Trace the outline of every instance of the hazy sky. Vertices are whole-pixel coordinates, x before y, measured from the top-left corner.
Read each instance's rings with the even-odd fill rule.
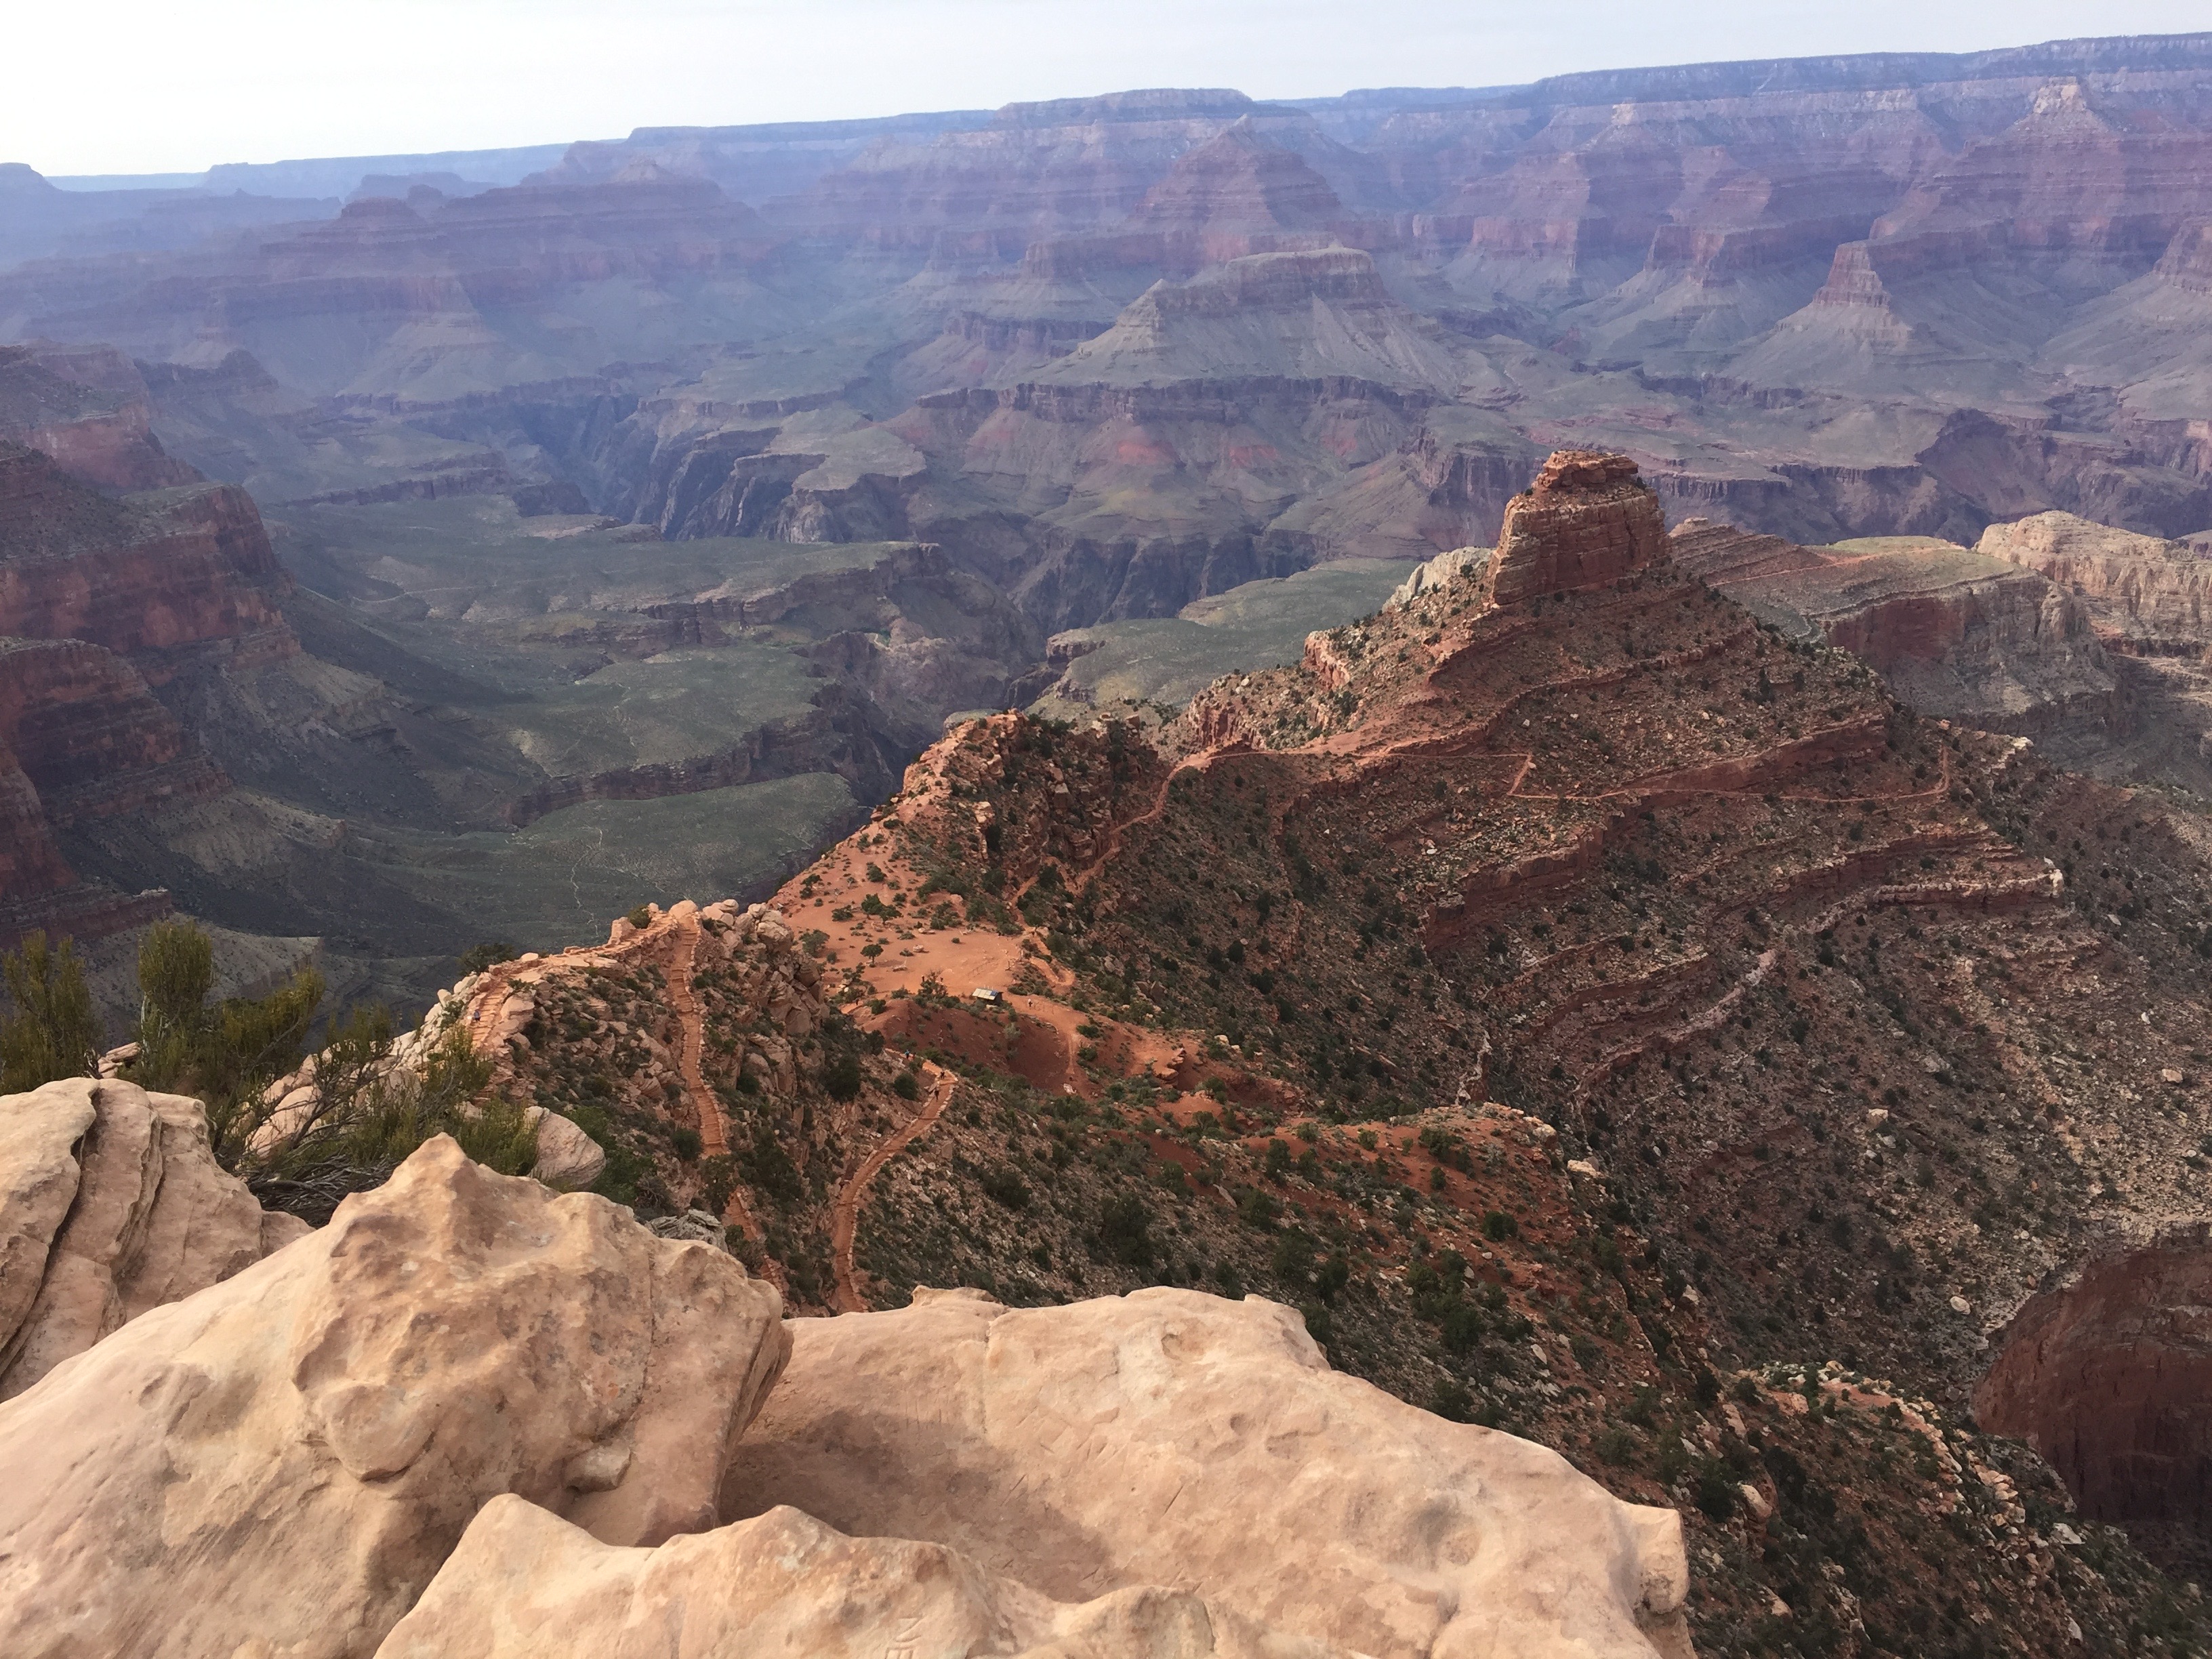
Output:
[[[18,0],[9,21],[9,82],[0,101],[0,161],[23,161],[47,173],[196,170],[216,162],[474,148],[620,136],[639,125],[705,125],[882,114],[1164,85],[1233,87],[1261,98],[1328,94],[1362,86],[1499,85],[1577,70],[1768,56],[1896,50],[1971,50],[2079,35],[2183,31],[2212,26],[2205,0]]]

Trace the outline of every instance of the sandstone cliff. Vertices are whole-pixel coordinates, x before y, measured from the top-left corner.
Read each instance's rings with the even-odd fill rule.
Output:
[[[251,1640],[314,1655],[367,1655],[419,1595],[480,1504],[500,1492],[518,1492],[616,1544],[647,1544],[714,1522],[715,1476],[783,1360],[775,1295],[711,1248],[656,1241],[604,1201],[488,1174],[441,1139],[416,1153],[384,1190],[351,1202],[335,1222],[228,1281],[142,1317],[0,1409],[0,1462],[13,1487],[45,1494],[35,1511],[9,1516],[0,1621],[10,1650],[47,1655],[228,1654]]]
[[[1656,500],[1638,476],[1634,463],[1623,457],[1562,449],[1548,458],[1529,489],[1507,505],[1496,551],[1479,575],[1480,592],[1491,603],[1510,605],[1532,597],[1613,584],[1666,556],[1665,526]]]

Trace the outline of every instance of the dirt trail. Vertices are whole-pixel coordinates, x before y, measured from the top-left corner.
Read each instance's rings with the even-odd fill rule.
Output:
[[[842,1188],[832,1208],[831,1230],[833,1276],[832,1305],[838,1313],[866,1311],[868,1306],[860,1295],[853,1255],[860,1207],[871,1182],[891,1158],[932,1127],[949,1103],[956,1089],[956,1074],[925,1061],[923,1070],[933,1079],[932,1092],[915,1118],[882,1141]]]
[[[729,1152],[727,1119],[720,1097],[709,1086],[703,1074],[704,1034],[702,1017],[693,985],[700,932],[699,920],[694,915],[682,921],[677,957],[669,982],[670,1000],[680,1027],[679,1075],[696,1107],[703,1157],[726,1157]],[[750,1238],[762,1237],[739,1190],[733,1187],[721,1217],[726,1225]]]
[[[693,986],[701,927],[696,914],[664,914],[618,944],[573,947],[526,963],[519,960],[494,965],[471,997],[463,1020],[479,1047],[496,1031],[498,1011],[510,994],[555,973],[574,972],[600,965],[618,966],[632,957],[647,953],[673,934],[675,952],[668,972],[667,992],[680,1028],[679,1075],[696,1113],[703,1157],[729,1155],[727,1121],[720,1100],[705,1079],[703,1018]],[[741,1194],[734,1191],[720,1218],[747,1237],[761,1236]],[[512,1061],[503,1047],[492,1054],[496,1073],[503,1073]]]
[[[725,1156],[729,1152],[726,1116],[718,1100],[705,1081],[702,1064],[703,1051],[703,1021],[693,985],[698,938],[696,921],[682,931],[669,988],[670,1000],[682,1033],[682,1044],[678,1058],[679,1073],[698,1115],[698,1127],[705,1156]]]

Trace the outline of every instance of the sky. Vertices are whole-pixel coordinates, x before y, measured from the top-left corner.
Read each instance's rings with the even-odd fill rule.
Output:
[[[0,107],[0,161],[21,161],[48,174],[198,171],[216,162],[488,148],[622,136],[638,125],[714,125],[878,115],[1160,86],[1229,86],[1261,98],[1327,95],[1364,86],[1507,85],[1565,71],[1735,58],[1882,51],[1968,51],[2090,34],[2181,32],[2212,27],[2203,0],[1577,0],[1571,5],[1467,0],[104,0],[96,5],[31,0],[9,22],[11,76]]]

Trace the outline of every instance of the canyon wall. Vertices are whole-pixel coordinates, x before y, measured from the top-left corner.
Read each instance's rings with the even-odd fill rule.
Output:
[[[2179,1228],[2147,1244],[2095,1258],[2061,1285],[2030,1298],[2007,1328],[1996,1358],[1974,1392],[1975,1413],[1991,1429],[2029,1441],[2058,1468],[2087,1516],[2129,1523],[2139,1534],[2157,1540],[2178,1566],[2199,1572],[2212,1553],[2212,1242],[2199,1224]]]

